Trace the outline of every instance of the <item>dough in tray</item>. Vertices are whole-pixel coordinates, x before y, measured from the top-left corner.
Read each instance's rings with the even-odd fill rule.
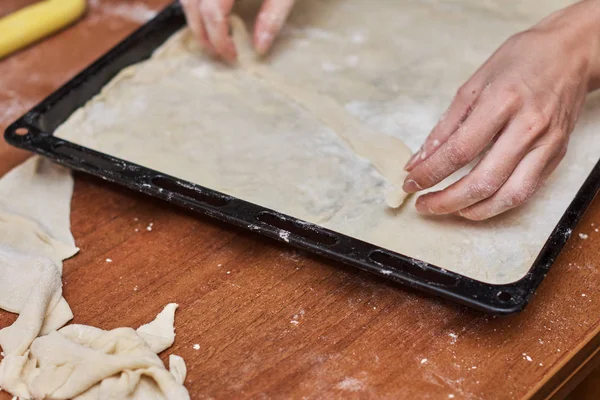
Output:
[[[474,223],[452,216],[434,218],[420,216],[414,209],[415,196],[409,197],[403,206],[394,210],[385,203],[395,199],[403,174],[402,168],[411,150],[416,150],[452,100],[455,92],[506,38],[570,2],[533,0],[513,5],[497,0],[478,2],[463,0],[426,1],[299,0],[270,57],[256,61],[240,29],[234,29],[242,61],[235,67],[226,66],[203,54],[187,28],[175,34],[148,60],[123,70],[98,94],[55,131],[56,136],[231,195],[294,216],[481,281],[497,284],[513,282],[524,276],[598,158],[600,147],[596,132],[600,118],[598,95],[591,96],[571,140],[569,154],[545,185],[527,205],[486,222]],[[237,11],[249,27],[252,22],[252,2],[241,2]],[[434,191],[461,177],[468,168],[439,185]]]

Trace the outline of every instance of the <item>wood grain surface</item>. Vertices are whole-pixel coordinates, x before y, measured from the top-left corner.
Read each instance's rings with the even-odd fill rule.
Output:
[[[93,325],[105,329],[138,325],[152,319],[168,301],[181,304],[176,319],[177,337],[174,346],[162,354],[164,360],[171,352],[185,357],[189,372],[186,385],[194,399],[269,398],[508,399],[562,397],[596,365],[600,325],[600,276],[598,269],[600,234],[600,201],[593,204],[527,309],[518,315],[495,318],[415,292],[359,271],[293,250],[263,238],[189,214],[170,205],[77,173],[72,209],[72,229],[81,253],[64,264],[64,294],[75,314],[74,322]],[[167,4],[164,0],[135,1],[95,0],[83,21],[36,45],[0,62],[0,130],[140,25],[149,14]],[[28,156],[0,141],[0,176]],[[6,0],[0,4],[0,16],[32,1]],[[11,323],[16,316],[1,312],[0,327]],[[590,236],[581,240],[579,232]],[[2,392],[0,399],[11,399]]]

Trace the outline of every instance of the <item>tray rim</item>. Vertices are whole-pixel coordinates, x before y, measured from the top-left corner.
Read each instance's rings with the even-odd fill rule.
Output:
[[[494,314],[509,314],[521,311],[529,302],[600,188],[600,160],[594,167],[555,227],[528,271],[520,280],[505,284],[494,284],[483,282],[330,230],[276,211],[234,197],[73,143],[53,136],[54,130],[42,131],[39,120],[68,95],[81,89],[88,79],[140,44],[145,39],[172,18],[183,19],[180,5],[176,1],[103,55],[9,126],[5,132],[5,139],[9,144],[41,155],[72,169],[87,173],[139,192],[161,199],[192,211],[263,235],[283,243],[346,264],[427,293],[435,295],[483,312]],[[293,226],[289,229],[299,229],[304,235],[286,230],[257,219],[260,213]],[[326,245],[306,238],[308,231],[336,238],[336,244]],[[198,196],[205,199],[221,199],[228,204],[217,206],[198,200]],[[373,255],[390,259],[390,263],[376,261]],[[175,188],[168,189],[155,183],[159,180]],[[83,105],[98,93],[94,92],[84,98]],[[23,135],[16,132],[23,128],[29,132]],[[82,104],[73,107],[67,115],[71,114]],[[147,59],[143,57],[128,65]],[[105,86],[114,75],[106,79]],[[159,46],[154,46],[148,55]]]

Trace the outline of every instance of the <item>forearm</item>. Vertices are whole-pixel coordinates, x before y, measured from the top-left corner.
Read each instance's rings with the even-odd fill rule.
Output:
[[[552,14],[531,29],[534,30],[557,30],[563,32],[562,36],[569,46],[578,49],[574,54],[578,55],[582,60],[582,74],[588,81],[588,90],[592,91],[600,88],[600,0],[583,0],[577,3],[556,12]]]
[[[594,90],[600,89],[600,16],[598,16],[596,20],[596,24],[595,26],[597,38],[595,45],[595,49],[596,49],[594,58],[592,60],[592,72],[589,87],[590,92]],[[600,9],[600,6],[596,7]]]
[[[589,90],[592,91],[600,88],[600,0],[587,0],[582,2],[587,11],[587,15],[590,21],[589,24],[590,34],[592,46],[590,61],[590,77]]]

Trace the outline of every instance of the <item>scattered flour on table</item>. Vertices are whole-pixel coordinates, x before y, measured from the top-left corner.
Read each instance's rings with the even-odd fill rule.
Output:
[[[104,3],[100,4],[99,0],[90,0],[89,3],[91,8],[97,8],[100,12],[114,16],[120,17],[127,20],[138,23],[144,23],[153,18],[157,15],[157,11],[151,9],[143,3],[122,2],[117,4],[108,4]]]
[[[366,386],[364,382],[358,379],[351,377],[346,377],[343,381],[339,382],[336,386],[338,389],[347,391],[356,392],[364,390]]]
[[[458,338],[458,334],[451,332],[448,334],[451,338],[451,344],[456,344]]]

